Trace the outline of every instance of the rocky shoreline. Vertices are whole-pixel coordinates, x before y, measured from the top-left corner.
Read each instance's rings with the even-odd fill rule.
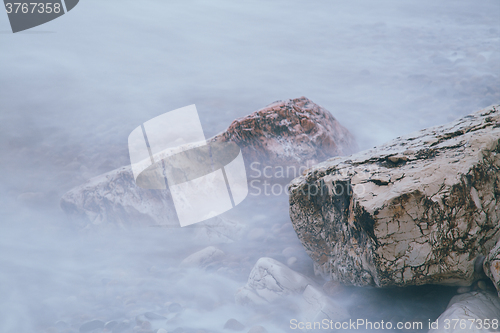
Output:
[[[136,187],[129,167],[123,167],[91,180],[65,194],[60,205],[69,216],[78,216],[80,230],[108,233],[117,228],[126,230],[144,226],[167,227],[174,242],[176,231],[188,239],[182,246],[192,250],[188,253],[170,252],[173,262],[167,267],[150,267],[147,274],[172,283],[194,271],[202,279],[225,279],[227,284],[237,283],[233,301],[214,296],[189,299],[174,297],[142,302],[135,295],[125,299],[115,291],[118,306],[128,310],[119,316],[97,314],[93,318],[62,320],[53,325],[53,332],[72,332],[197,333],[238,331],[252,333],[297,331],[298,324],[327,321],[342,322],[361,319],[375,321],[382,319],[394,325],[400,322],[421,322],[424,326],[404,332],[428,332],[430,322],[458,317],[468,319],[485,319],[489,316],[500,316],[500,305],[494,287],[499,288],[500,234],[497,199],[500,180],[500,116],[499,107],[491,107],[460,119],[448,125],[434,127],[392,141],[377,148],[347,156],[357,150],[354,138],[328,112],[305,97],[276,103],[233,122],[229,129],[209,140],[236,142],[242,149],[247,167],[254,161],[271,166],[300,166],[314,164],[304,175],[292,180],[289,195],[250,197],[230,214],[209,220],[191,228],[177,228],[177,221],[168,191],[146,190]],[[193,325],[193,314],[219,312],[226,307],[239,307],[246,314],[218,321],[215,329],[208,325],[203,328]],[[113,284],[106,280],[106,290],[113,290]],[[371,332],[367,328],[357,332]]]

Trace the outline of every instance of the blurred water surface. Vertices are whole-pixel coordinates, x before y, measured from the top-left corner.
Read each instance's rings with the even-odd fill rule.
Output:
[[[0,200],[0,332],[40,331],[69,316],[124,317],[129,309],[117,309],[128,297],[136,302],[150,290],[155,296],[144,296],[147,305],[138,305],[135,310],[183,298],[187,305],[195,287],[215,305],[209,315],[191,314],[198,326],[213,329],[230,317],[244,316],[245,310],[231,306],[234,292],[245,281],[211,274],[187,273],[176,286],[177,273],[168,269],[199,248],[192,248],[183,231],[153,230],[119,231],[92,236],[77,234],[58,206],[61,195],[88,179],[128,163],[127,136],[137,125],[157,115],[190,104],[196,103],[207,138],[225,129],[234,120],[277,100],[305,96],[326,108],[355,135],[362,150],[380,144],[390,139],[429,126],[441,124],[500,101],[500,2],[495,0],[473,1],[314,1],[169,1],[83,0],[69,14],[37,28],[12,35],[6,15],[0,15]],[[272,200],[260,198],[258,216],[252,201],[232,215],[260,226],[289,223],[285,197]],[[226,249],[236,256],[245,256],[250,263],[266,251],[261,249],[248,257],[249,245],[243,242]],[[268,246],[269,252],[301,244],[293,237],[287,241],[281,239]],[[281,319],[274,320],[275,332],[287,323]],[[110,291],[108,279],[120,281]],[[151,274],[151,267],[161,267],[157,272]]]

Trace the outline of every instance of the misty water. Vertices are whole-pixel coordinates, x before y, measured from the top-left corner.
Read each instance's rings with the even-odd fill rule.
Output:
[[[500,2],[495,0],[473,1],[355,1],[341,3],[328,1],[151,1],[83,0],[70,13],[45,25],[12,35],[6,15],[0,15],[0,180],[0,332],[77,332],[81,324],[91,320],[130,322],[130,330],[145,313],[161,314],[166,319],[151,319],[152,328],[181,332],[223,332],[224,322],[233,317],[248,326],[262,325],[270,332],[293,332],[288,322],[298,314],[292,299],[265,308],[235,305],[234,293],[244,285],[256,260],[265,256],[286,263],[287,247],[297,259],[291,268],[313,277],[312,265],[290,225],[287,196],[249,196],[242,204],[223,216],[243,224],[248,232],[235,242],[214,244],[226,253],[227,259],[221,266],[204,269],[179,267],[182,259],[211,244],[194,239],[194,228],[129,227],[82,232],[78,223],[64,214],[58,204],[63,194],[91,178],[128,164],[127,135],[140,124],[164,112],[195,103],[207,138],[226,129],[234,119],[250,113],[274,101],[305,96],[329,110],[355,136],[362,150],[413,131],[447,122],[500,101]],[[351,310],[352,316],[388,320],[435,320],[456,290],[437,286],[389,290],[347,288],[339,301]]]

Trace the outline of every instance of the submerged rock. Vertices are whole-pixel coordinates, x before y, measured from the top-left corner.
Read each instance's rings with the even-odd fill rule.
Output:
[[[233,318],[231,318],[225,323],[224,328],[225,329],[235,331],[240,331],[244,330],[245,326],[240,322],[237,320]]]
[[[304,97],[280,102],[276,102],[245,117],[235,120],[226,131],[206,141],[210,143],[233,141],[242,148],[245,163],[261,162],[267,165],[292,166],[303,166],[322,161],[330,157],[352,153],[358,148],[353,137],[328,111]],[[91,179],[66,193],[61,200],[60,206],[68,215],[81,217],[82,227],[103,226],[155,225],[178,226],[178,221],[170,190],[144,189],[136,185],[130,165],[128,165]],[[234,240],[232,238],[209,231],[205,237]]]
[[[500,309],[500,300],[495,294],[486,292],[472,292],[455,296],[451,300],[446,310],[437,320],[429,333],[443,333],[466,332],[471,333],[494,332],[498,331],[499,327]]]
[[[105,324],[103,321],[99,320],[92,320],[81,325],[79,329],[79,332],[82,333],[89,332],[100,328],[104,328]]]
[[[326,319],[329,321],[340,322],[344,321],[350,318],[350,314],[345,308],[345,307],[338,304],[325,295],[317,288],[311,285],[308,285],[302,294],[303,300],[302,305],[303,319],[307,322],[321,322]]]
[[[316,165],[303,176],[296,179],[290,185],[290,214],[296,233],[314,262],[316,272],[336,281],[351,285],[400,286],[430,284],[470,285],[475,279],[474,264],[477,257],[487,255],[500,237],[500,139],[500,113],[498,107],[491,107],[467,116],[447,125],[429,128],[404,137],[398,138],[381,146],[346,157],[337,157]]]
[[[207,266],[224,258],[225,254],[223,251],[213,246],[209,246],[201,250],[190,255],[181,262],[181,266],[188,267],[193,267],[204,268]]]
[[[169,191],[145,189],[136,186],[130,166],[126,166],[96,177],[66,193],[61,200],[61,207],[68,215],[79,217],[83,227],[87,226],[89,221],[91,225],[97,226],[101,225],[123,227],[130,225],[178,225],[174,205]]]

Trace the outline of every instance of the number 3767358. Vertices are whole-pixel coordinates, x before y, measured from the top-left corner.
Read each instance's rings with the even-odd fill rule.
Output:
[[[48,14],[52,13],[56,13],[56,14],[61,12],[61,3],[5,3],[7,14],[14,13],[22,13],[26,14],[31,13],[37,13],[41,14],[45,13]]]

